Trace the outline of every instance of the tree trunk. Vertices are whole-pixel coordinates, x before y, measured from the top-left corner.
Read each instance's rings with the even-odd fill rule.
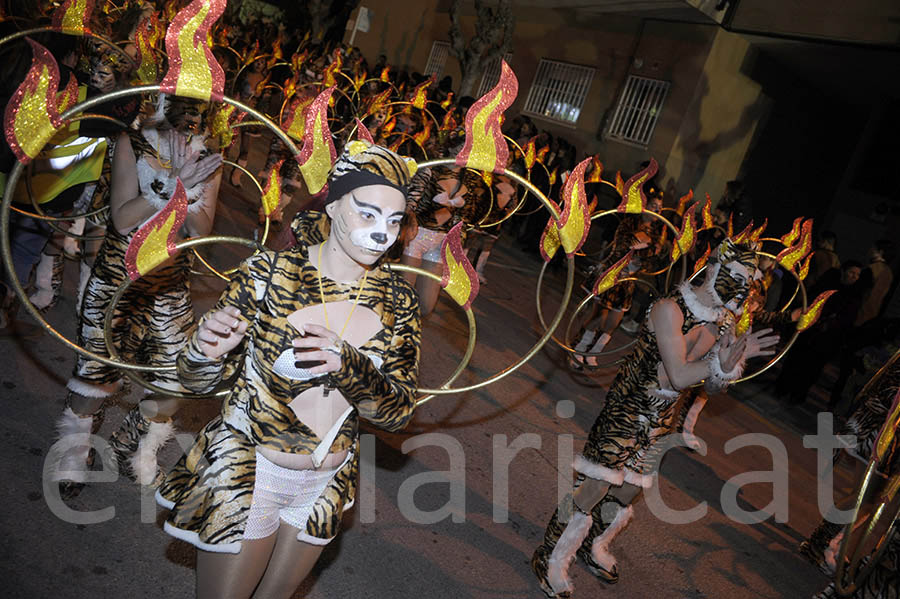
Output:
[[[477,92],[476,86],[480,81],[480,77],[481,73],[479,69],[469,67],[462,75],[459,88],[459,97],[470,96]]]

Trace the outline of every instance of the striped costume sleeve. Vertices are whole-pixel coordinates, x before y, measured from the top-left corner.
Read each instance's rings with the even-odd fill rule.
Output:
[[[188,343],[179,355],[176,364],[179,380],[187,390],[197,393],[209,393],[224,380],[228,380],[241,366],[248,342],[248,337],[252,332],[257,306],[258,287],[265,284],[266,280],[259,281],[261,274],[258,267],[263,255],[258,255],[243,262],[237,271],[233,274],[230,282],[214,307],[201,318],[190,335]],[[197,335],[199,326],[210,314],[228,307],[235,307],[239,309],[243,319],[250,322],[247,334],[240,344],[227,354],[215,359],[208,358],[200,347]]]
[[[376,426],[392,432],[402,430],[411,420],[416,404],[421,333],[418,301],[415,291],[404,281],[397,281],[394,285],[395,291],[399,297],[394,308],[395,323],[390,344],[380,368],[376,367],[370,358],[344,341],[341,352],[341,368],[332,374],[332,380],[348,401],[358,409],[361,416]]]

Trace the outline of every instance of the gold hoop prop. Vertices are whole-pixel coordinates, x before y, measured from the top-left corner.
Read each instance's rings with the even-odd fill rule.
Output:
[[[541,299],[541,295],[543,280],[548,262],[545,262],[541,269],[536,290],[536,305],[539,321],[546,331],[548,327],[544,318]],[[679,233],[675,227],[668,219],[657,213],[645,209],[640,215],[649,214],[662,221],[668,228],[674,232],[676,241]],[[606,211],[598,212],[591,216],[591,221],[614,214],[620,214],[617,209],[611,209]],[[667,270],[665,286],[662,292],[663,295],[668,292],[671,282],[671,270],[677,260],[672,262]],[[571,347],[566,343],[551,335],[552,340],[560,347],[566,351],[572,353],[576,351]],[[682,268],[682,272],[686,272],[687,265],[686,260],[686,253],[682,252],[681,256]],[[566,339],[568,339],[569,331],[571,328],[573,320],[577,314],[577,310],[570,318],[567,328]],[[583,354],[586,355],[603,355],[601,354]],[[581,303],[584,304],[590,296]]]
[[[835,576],[835,588],[840,596],[849,597],[860,587],[878,564],[882,555],[894,533],[893,525],[900,513],[900,504],[891,511],[889,523],[874,543],[874,550],[867,556],[863,555],[866,546],[871,545],[876,524],[882,518],[900,486],[900,472],[893,473],[884,484],[879,503],[860,538],[855,542],[852,554],[848,561],[848,554],[861,507],[868,492],[873,479],[881,477],[876,473],[891,442],[897,442],[895,437],[900,421],[900,395],[899,393],[874,443],[866,470],[856,489],[856,498],[850,523],[846,526],[838,555],[837,568]],[[863,397],[878,380],[900,357],[899,349],[867,383],[856,397]],[[860,570],[863,560],[869,558],[868,563]]]
[[[479,383],[457,388],[421,389],[420,392],[436,395],[445,395],[479,389],[508,376],[527,362],[549,341],[562,319],[566,311],[574,283],[574,257],[569,257],[566,283],[560,308],[554,317],[549,328],[545,326],[545,332],[540,338],[518,361]],[[560,214],[550,201],[531,182],[514,172],[505,169],[500,173],[509,177],[524,186],[544,204],[554,219],[560,219]],[[445,165],[457,165],[454,158],[427,161],[419,165],[419,169]]]
[[[200,399],[227,396],[228,389],[212,393],[201,394],[183,393],[160,387],[146,380],[137,373],[138,369],[142,372],[160,372],[175,371],[175,365],[170,366],[144,366],[139,369],[133,368],[124,370],[124,374],[135,383],[152,392],[183,399]],[[114,293],[106,310],[103,327],[105,344],[110,358],[121,364],[122,362],[112,337],[112,322],[117,306],[126,292],[134,281],[126,277]],[[258,242],[244,238],[224,236],[207,236],[182,241],[175,244],[176,253],[188,248],[193,249],[197,246],[215,243],[230,243],[252,248],[259,250]]]
[[[117,361],[90,351],[71,341],[53,327],[34,306],[29,299],[17,277],[13,274],[9,279],[12,289],[27,312],[43,329],[70,349],[89,359],[106,365],[125,370],[144,371],[155,371],[154,367],[129,364]],[[14,191],[23,172],[25,164],[17,161],[7,179],[7,184],[0,207],[0,251],[3,263],[8,272],[15,273],[9,238],[9,214]],[[113,91],[90,98],[66,110],[59,118],[66,123],[75,116],[89,109],[109,101],[129,96],[161,92],[160,85],[144,85]],[[266,116],[241,102],[226,96],[221,100],[232,105],[264,123],[286,146],[293,156],[299,154],[300,150],[289,136]]]
[[[769,369],[783,357],[795,342],[801,332],[795,327],[793,334],[781,351],[774,356],[761,368],[756,372],[742,377],[736,380],[730,383],[735,384],[749,380],[765,372]],[[806,291],[797,273],[792,269],[787,269],[797,282],[802,302],[802,310],[805,312],[808,307]],[[707,265],[703,265],[705,266],[692,274],[688,281],[690,283],[697,277],[706,270]],[[775,256],[769,253],[760,251],[756,251],[756,255],[767,257],[776,260]],[[781,310],[784,311],[790,304]]]

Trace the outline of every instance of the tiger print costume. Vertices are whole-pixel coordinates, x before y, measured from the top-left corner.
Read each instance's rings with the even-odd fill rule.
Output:
[[[838,460],[842,451],[864,462],[868,462],[880,431],[890,411],[895,397],[900,389],[900,360],[895,355],[879,379],[862,399],[858,406],[837,433],[841,441],[848,436],[853,436],[854,441],[843,448],[834,450],[834,462]],[[829,574],[834,571],[836,552],[844,526],[823,519],[807,539],[799,546],[799,552],[811,562],[825,572]],[[887,465],[886,474],[895,473],[897,466],[897,443],[893,442],[890,447],[891,452],[882,463]],[[894,555],[900,555],[900,545],[896,544]],[[868,597],[876,595],[860,595],[860,597]]]
[[[187,341],[187,333],[194,321],[189,282],[191,255],[181,253],[170,261],[132,284],[117,305],[111,323],[111,339],[122,361],[147,365],[174,366],[177,354]],[[125,253],[139,226],[124,236],[113,227],[108,227],[84,288],[82,300],[78,306],[77,339],[81,346],[99,355],[108,356],[104,330],[105,317],[113,296],[122,283],[128,279],[125,263]],[[90,416],[80,416],[72,410],[73,403],[92,405],[121,391],[124,386],[123,373],[116,368],[78,354],[72,376],[67,383],[68,393],[65,409],[57,425],[61,437],[73,433],[83,434],[98,425],[92,416],[102,413],[102,403]],[[163,165],[168,161],[168,144],[160,144],[156,129],[127,132],[136,160],[138,186],[145,199],[159,209],[148,190],[152,190],[162,200],[167,200],[159,174],[147,161],[151,157]],[[159,423],[163,428],[153,426],[136,405],[110,440],[124,474],[133,475],[131,460],[149,429],[154,428],[166,438],[171,434],[171,423]],[[57,475],[58,480],[81,484],[88,454],[85,447],[81,457],[72,457],[58,466],[58,473],[77,471],[75,476]],[[144,375],[160,388],[183,391],[174,370]],[[194,209],[209,183],[201,183],[188,190],[189,210]],[[196,137],[191,145],[194,151],[205,152],[202,137]],[[151,473],[140,482],[148,483]]]
[[[202,428],[193,447],[181,458],[158,491],[157,501],[172,511],[164,530],[207,551],[239,553],[254,489],[257,446],[292,454],[311,454],[321,439],[298,419],[288,404],[302,391],[323,384],[320,378],[301,380],[285,378],[275,372],[275,363],[296,335],[285,318],[302,307],[320,303],[318,270],[309,262],[308,247],[326,240],[329,222],[323,213],[301,213],[292,225],[299,243],[288,251],[261,253],[243,262],[213,311],[235,306],[250,324],[240,346],[222,358],[213,361],[205,357],[194,334],[178,359],[180,381],[192,391],[205,392],[225,383],[231,390],[218,417]],[[360,416],[384,430],[400,430],[411,420],[415,406],[420,337],[418,302],[414,289],[398,274],[382,264],[371,271],[358,303],[373,310],[380,318],[384,328],[358,350],[344,342],[341,352],[341,369],[331,374],[331,382],[354,407],[330,447],[331,454],[349,450],[349,456],[317,500],[300,538],[314,544],[324,544],[338,534],[342,513],[354,503],[358,465],[358,432]],[[353,300],[357,291],[355,284],[341,284],[322,277],[327,302]]]

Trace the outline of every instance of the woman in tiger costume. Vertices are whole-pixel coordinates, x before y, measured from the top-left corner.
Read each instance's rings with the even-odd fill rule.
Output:
[[[735,244],[726,239],[718,248],[700,287],[685,282],[673,293],[655,302],[640,330],[634,351],[623,363],[606,396],[604,407],[596,420],[581,455],[576,456],[573,466],[577,474],[576,489],[554,514],[530,564],[548,597],[571,597],[572,587],[567,568],[578,553],[594,574],[610,583],[618,580],[617,562],[609,550],[610,543],[632,518],[632,503],[642,489],[650,486],[662,449],[662,439],[672,432],[677,416],[679,391],[705,380],[707,387],[718,390],[740,377],[745,358],[771,354],[778,337],[768,335],[770,329],[749,333],[735,339],[729,326],[723,334],[721,324],[734,312],[738,312],[752,280],[756,277],[757,255],[755,245]]]
[[[156,112],[140,131],[121,133],[113,156],[110,191],[110,223],[88,279],[78,313],[77,336],[80,345],[97,354],[107,355],[103,322],[113,294],[128,277],[124,257],[135,231],[165,207],[180,178],[190,205],[181,235],[200,236],[210,233],[215,212],[220,178],[221,155],[208,153],[204,145],[205,135],[191,135],[202,125],[201,103],[160,94]],[[134,283],[117,305],[112,322],[112,339],[123,360],[147,365],[172,366],[187,338],[186,333],[194,320],[188,282],[190,255],[182,253]],[[99,427],[104,401],[124,389],[122,371],[79,354],[68,387],[67,405],[57,425],[60,437],[66,439],[68,449],[60,455],[50,475],[61,484],[63,493],[70,496],[82,487],[89,469],[90,435]],[[156,460],[157,450],[174,434],[171,419],[178,402],[170,397],[149,395],[128,413],[121,427],[109,441],[124,472],[146,485],[154,483],[159,475]],[[183,391],[173,371],[159,373],[153,382],[161,388]]]
[[[896,354],[885,366],[885,370],[874,384],[861,399],[859,405],[837,433],[839,439],[846,446],[836,450],[834,456],[835,463],[845,453],[852,458],[856,466],[856,479],[860,478],[870,457],[879,433],[889,414],[894,400],[900,389],[900,355]],[[823,519],[807,540],[802,542],[799,548],[800,553],[825,573],[832,574],[836,568],[837,552],[843,537],[844,525],[833,522],[827,513]],[[835,509],[849,509],[856,497],[852,496],[845,498]],[[894,554],[900,553],[900,544]],[[887,476],[891,472],[881,472]],[[890,467],[897,467],[891,462]]]
[[[300,213],[292,226],[299,243],[286,251],[261,253],[243,262],[216,306],[203,317],[177,362],[181,382],[192,391],[207,392],[221,385],[231,390],[219,415],[201,430],[193,447],[176,465],[157,492],[157,502],[171,511],[164,530],[197,547],[197,590],[200,598],[290,597],[339,530],[343,512],[354,504],[358,466],[358,431],[361,417],[386,430],[399,431],[411,420],[415,406],[420,339],[420,319],[416,292],[401,275],[382,264],[382,257],[397,239],[406,209],[406,192],[415,163],[379,146],[356,140],[348,144],[332,171],[324,213]]]

